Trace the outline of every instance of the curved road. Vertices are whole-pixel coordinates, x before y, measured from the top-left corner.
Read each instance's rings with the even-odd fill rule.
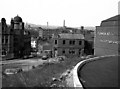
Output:
[[[83,87],[83,89],[86,88],[84,89],[89,89],[89,87],[118,87],[118,60],[120,56],[116,56],[112,55],[114,56],[109,56],[97,57],[88,59],[81,62],[77,64],[75,68],[77,69],[75,70],[74,68],[74,72],[73,74],[75,75],[76,74],[76,76],[74,76],[74,84],[75,87]],[[75,73],[76,71],[77,73]]]

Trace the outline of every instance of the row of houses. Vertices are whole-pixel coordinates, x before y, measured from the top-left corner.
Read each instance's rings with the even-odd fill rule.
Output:
[[[119,54],[120,51],[119,46],[120,42],[119,41],[119,34],[120,36],[119,29],[119,25],[120,15],[118,15],[111,18],[102,21],[100,26],[97,26],[95,31],[88,30],[83,27],[81,27],[81,29],[72,28],[64,26],[52,29],[54,28],[48,28],[37,27],[36,29],[37,33],[34,33],[38,35],[36,35],[31,37],[30,30],[24,28],[24,22],[23,22],[21,17],[17,16],[12,19],[10,25],[7,25],[6,22],[5,18],[3,18],[1,19],[0,28],[0,53],[3,59],[10,58],[18,58],[26,56],[24,55],[29,55],[31,54],[31,43],[35,45],[32,45],[39,53],[49,53],[51,57],[59,56],[64,55],[70,57],[80,56],[83,52],[88,55],[90,54],[99,55],[108,55]]]

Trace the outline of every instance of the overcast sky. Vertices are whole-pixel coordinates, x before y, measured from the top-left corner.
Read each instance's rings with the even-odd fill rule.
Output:
[[[8,25],[10,22],[11,18],[15,17],[17,14],[22,17],[23,20],[26,24],[26,22],[30,23],[43,25],[47,25],[47,20],[49,23],[49,25],[53,25],[62,26],[63,24],[63,22],[64,18],[66,22],[66,26],[74,27],[85,26],[99,26],[102,20],[103,20],[116,15],[118,14],[118,3],[120,0],[1,0],[0,3],[0,18],[4,17],[5,18],[6,18]]]

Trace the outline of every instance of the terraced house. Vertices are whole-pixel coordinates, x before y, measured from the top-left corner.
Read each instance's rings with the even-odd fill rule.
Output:
[[[83,50],[84,48],[84,36],[81,34],[66,33],[61,33],[63,34],[60,34],[56,36],[53,37],[53,55],[56,56],[62,56],[63,55],[69,57],[75,57],[76,55],[76,57],[80,56],[82,48]]]

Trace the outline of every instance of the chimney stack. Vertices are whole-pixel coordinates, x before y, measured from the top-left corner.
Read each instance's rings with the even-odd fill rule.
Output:
[[[48,21],[47,23],[47,28],[48,26]]]
[[[65,21],[64,19],[63,26],[64,28],[65,26]]]

